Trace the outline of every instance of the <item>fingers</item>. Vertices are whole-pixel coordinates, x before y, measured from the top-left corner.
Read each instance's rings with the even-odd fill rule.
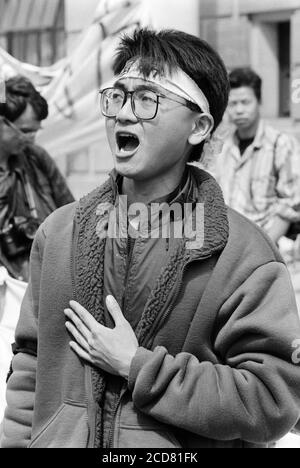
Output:
[[[93,364],[93,362],[89,354],[83,349],[75,342],[71,341],[70,344],[71,349],[81,358],[92,364]]]
[[[75,326],[74,329],[76,328],[79,333],[83,336],[86,341],[88,341],[90,335],[90,331],[83,322],[76,314],[73,310],[67,308],[64,312],[66,316],[70,321],[69,323],[71,323]]]
[[[116,300],[113,296],[109,295],[106,299],[106,306],[114,321],[116,326],[123,324],[127,321],[126,320],[117,301]]]
[[[97,322],[91,314],[82,306],[77,302],[75,301],[70,301],[70,305],[73,310],[88,329],[91,330],[97,326]]]
[[[81,335],[75,326],[70,322],[66,322],[66,327],[68,330],[73,336],[73,337],[80,346],[88,353],[90,351],[88,343],[85,338]]]

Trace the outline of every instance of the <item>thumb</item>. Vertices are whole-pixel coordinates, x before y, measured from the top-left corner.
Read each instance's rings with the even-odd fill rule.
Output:
[[[121,324],[125,322],[126,320],[117,301],[113,296],[109,295],[106,299],[106,305],[108,310],[114,321],[116,326],[117,326]]]

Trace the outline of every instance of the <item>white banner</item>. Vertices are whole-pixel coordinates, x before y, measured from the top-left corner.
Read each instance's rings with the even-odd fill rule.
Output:
[[[101,0],[93,22],[82,35],[77,46],[71,55],[51,67],[41,68],[19,62],[4,51],[0,49],[0,70],[6,78],[17,73],[24,74],[38,86],[49,103],[49,117],[43,124],[44,129],[38,134],[38,143],[49,151],[52,157],[56,158],[67,153],[77,153],[92,145],[97,145],[102,156],[106,158],[109,153],[104,130],[104,119],[100,114],[98,90],[113,76],[112,65],[116,47],[121,33],[130,32],[139,26],[144,26],[152,24],[148,8],[149,2],[145,0]]]

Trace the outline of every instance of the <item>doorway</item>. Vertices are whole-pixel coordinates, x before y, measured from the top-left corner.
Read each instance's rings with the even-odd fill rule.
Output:
[[[290,117],[291,113],[290,91],[291,89],[291,17],[289,11],[285,15],[273,14],[254,15],[253,20],[251,47],[251,64],[261,77],[263,81],[263,116],[269,118]]]
[[[291,87],[291,26],[290,21],[278,23],[278,42],[279,72],[279,113],[280,117],[290,117],[291,113],[290,93]]]

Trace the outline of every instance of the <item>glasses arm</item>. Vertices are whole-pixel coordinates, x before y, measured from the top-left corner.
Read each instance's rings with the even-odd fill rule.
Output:
[[[178,97],[178,99],[176,99],[172,97],[167,96],[163,94],[158,94],[158,97],[161,97],[172,101],[182,105],[196,112],[202,112],[202,109],[196,104],[192,102],[187,100],[188,99]]]

